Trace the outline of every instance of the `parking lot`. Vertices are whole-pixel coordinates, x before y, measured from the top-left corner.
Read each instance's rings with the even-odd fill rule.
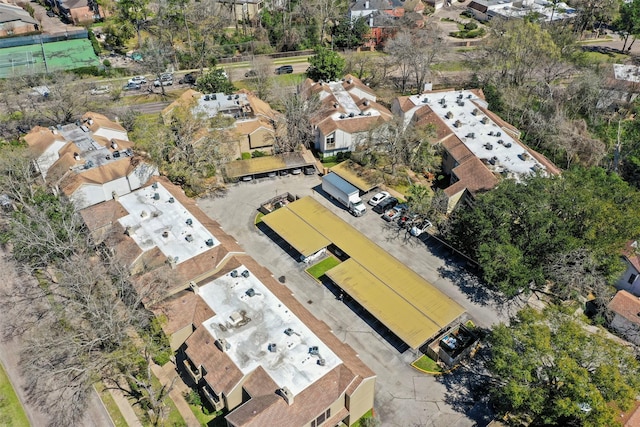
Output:
[[[234,237],[245,248],[246,252],[271,270],[275,277],[285,276],[287,285],[298,299],[317,317],[326,323],[341,340],[350,344],[378,376],[375,408],[384,426],[461,426],[484,425],[484,419],[467,415],[476,402],[464,398],[465,390],[451,385],[449,381],[419,373],[409,365],[416,357],[412,351],[399,352],[392,344],[376,332],[354,311],[327,288],[319,284],[304,272],[307,265],[297,261],[253,224],[260,203],[285,192],[300,196],[312,196],[463,306],[478,326],[486,327],[508,318],[509,310],[495,304],[492,297],[481,289],[475,278],[460,267],[463,262],[455,259],[442,246],[432,243],[430,238],[418,239],[393,224],[384,221],[370,209],[364,216],[356,218],[322,195],[319,176],[298,175],[232,184],[224,197],[201,199],[197,203],[207,214],[218,221],[226,232]],[[363,199],[368,200],[373,193]]]

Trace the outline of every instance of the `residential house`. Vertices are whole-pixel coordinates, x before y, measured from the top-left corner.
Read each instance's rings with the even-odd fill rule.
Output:
[[[318,82],[308,79],[302,84],[301,93],[303,97],[318,96],[322,104],[321,109],[312,121],[315,137],[315,149],[326,156],[336,155],[338,152],[351,151],[373,131],[392,118],[392,114],[387,108],[376,102],[376,94],[360,80],[350,74],[340,81],[332,82]]]
[[[96,0],[47,0],[51,7],[58,10],[61,16],[69,22],[76,24],[82,24],[91,23],[99,20],[106,16],[102,6],[101,8]]]
[[[636,296],[640,296],[640,258],[638,254],[638,245],[637,241],[629,241],[626,245],[623,251],[622,256],[626,266],[625,272],[616,283],[616,288],[620,290],[624,290]]]
[[[399,18],[409,13],[414,13],[423,14],[426,5],[420,0],[358,0],[350,7],[349,18],[352,20],[362,17],[369,17],[369,16],[382,13],[394,17]]]
[[[330,330],[328,326],[311,315],[295,298],[287,288],[275,280],[272,273],[244,254],[236,254],[221,270],[208,280],[192,285],[192,290],[185,290],[159,305],[154,311],[168,320],[165,330],[169,327],[177,334],[189,335],[180,349],[185,358],[182,368],[196,382],[209,403],[217,410],[227,410],[226,424],[233,427],[319,426],[350,425],[372,408],[375,388],[375,374],[358,358],[353,349],[339,340]]]
[[[625,290],[619,290],[607,306],[611,318],[609,326],[627,340],[637,345],[640,345],[640,299]]]
[[[576,16],[576,10],[570,7],[565,3],[561,2],[554,4],[546,0],[472,0],[468,6],[468,10],[472,12],[475,18],[482,21],[487,21],[495,17],[506,19],[522,19],[526,17],[536,15],[540,21],[562,21],[571,19]]]
[[[12,36],[31,33],[39,31],[39,25],[38,21],[29,15],[29,13],[17,5],[4,3],[0,2],[0,37]]]
[[[276,136],[276,124],[280,119],[280,114],[271,108],[269,104],[255,96],[251,91],[241,90],[233,94],[205,94],[189,89],[183,95],[163,110],[162,114],[165,124],[169,122],[172,114],[176,108],[182,108],[190,110],[192,114],[218,120],[210,125],[226,131],[231,139],[237,142],[234,155],[238,158],[242,152],[264,151],[271,154]]]
[[[216,1],[229,10],[234,19],[235,22],[252,20],[257,17],[259,13],[266,5],[264,0],[218,0]]]
[[[23,137],[35,157],[34,165],[48,184],[59,191],[73,202],[78,210],[127,194],[143,185],[154,175],[158,173],[156,168],[132,151],[133,143],[129,140],[125,129],[102,115],[95,113],[86,113],[79,122],[48,128],[36,127]]]
[[[435,143],[442,148],[443,172],[450,176],[450,185],[444,191],[448,198],[448,211],[453,210],[461,201],[471,202],[476,194],[492,189],[502,178],[519,179],[533,173],[559,174],[560,170],[545,157],[526,146],[519,140],[519,131],[490,111],[481,90],[441,90],[427,92],[422,94],[396,98],[392,105],[392,112],[403,119],[405,126],[411,124],[418,127],[431,126],[435,133]]]

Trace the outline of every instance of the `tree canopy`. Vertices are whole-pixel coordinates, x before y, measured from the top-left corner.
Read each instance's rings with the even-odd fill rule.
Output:
[[[502,414],[508,413],[532,425],[558,425],[609,426],[617,425],[619,411],[629,409],[640,389],[640,366],[630,350],[605,337],[602,333],[590,333],[578,322],[554,307],[541,312],[525,307],[509,325],[501,324],[494,327],[488,338],[490,355],[486,365],[493,378],[489,392],[495,408]]]
[[[341,76],[345,67],[345,60],[337,53],[326,48],[320,47],[315,49],[315,54],[309,58],[309,62],[311,65],[306,73],[308,77],[315,81],[323,80],[326,81],[335,81]]]
[[[640,220],[636,213],[640,207],[640,194],[617,175],[600,168],[574,168],[557,177],[533,176],[521,183],[506,179],[492,191],[478,196],[472,208],[465,208],[454,214],[450,221],[447,233],[450,240],[478,262],[485,281],[508,295],[513,295],[529,287],[531,283],[542,287],[547,279],[555,279],[555,292],[565,298],[575,289],[552,272],[561,269],[590,268],[584,273],[601,278],[603,282],[610,281],[618,275],[622,266],[619,257],[625,242],[640,235]],[[566,257],[566,265],[557,265],[558,260],[584,249],[593,263],[579,263],[571,256]]]
[[[196,87],[199,91],[205,93],[222,93],[229,94],[236,90],[234,86],[230,81],[225,71],[218,68],[214,68],[208,72],[208,73],[197,79]]]

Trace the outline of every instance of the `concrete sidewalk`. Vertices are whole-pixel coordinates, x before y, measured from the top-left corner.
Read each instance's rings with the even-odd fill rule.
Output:
[[[171,361],[161,367],[153,363],[151,365],[152,370],[162,385],[170,384],[175,379],[175,384],[169,396],[173,401],[185,422],[188,427],[200,427],[201,425],[184,398],[184,394],[190,392],[191,390],[181,379],[176,371],[176,367]]]
[[[120,390],[109,388],[108,390],[115,402],[123,417],[126,421],[129,427],[144,427],[140,421],[134,411],[129,402]]]

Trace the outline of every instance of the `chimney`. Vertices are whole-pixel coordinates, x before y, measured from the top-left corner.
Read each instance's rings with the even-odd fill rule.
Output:
[[[369,0],[366,0],[365,3],[365,9],[369,9],[370,5],[370,4]]]
[[[116,191],[112,191],[112,196],[113,200],[117,201],[119,200],[119,196]]]
[[[290,406],[294,403],[294,396],[290,390],[285,386],[278,390],[277,393],[284,399],[286,403]]]
[[[190,281],[189,284],[190,287],[194,293],[194,294],[199,295],[199,287],[194,281]]]
[[[177,265],[178,257],[169,257],[167,261],[171,269],[175,269]]]
[[[374,20],[373,16],[370,16],[369,19],[369,27],[372,28],[373,28],[374,24]]]
[[[220,338],[215,341],[215,344],[217,348],[223,352],[225,352],[231,348],[230,344],[223,338]]]

